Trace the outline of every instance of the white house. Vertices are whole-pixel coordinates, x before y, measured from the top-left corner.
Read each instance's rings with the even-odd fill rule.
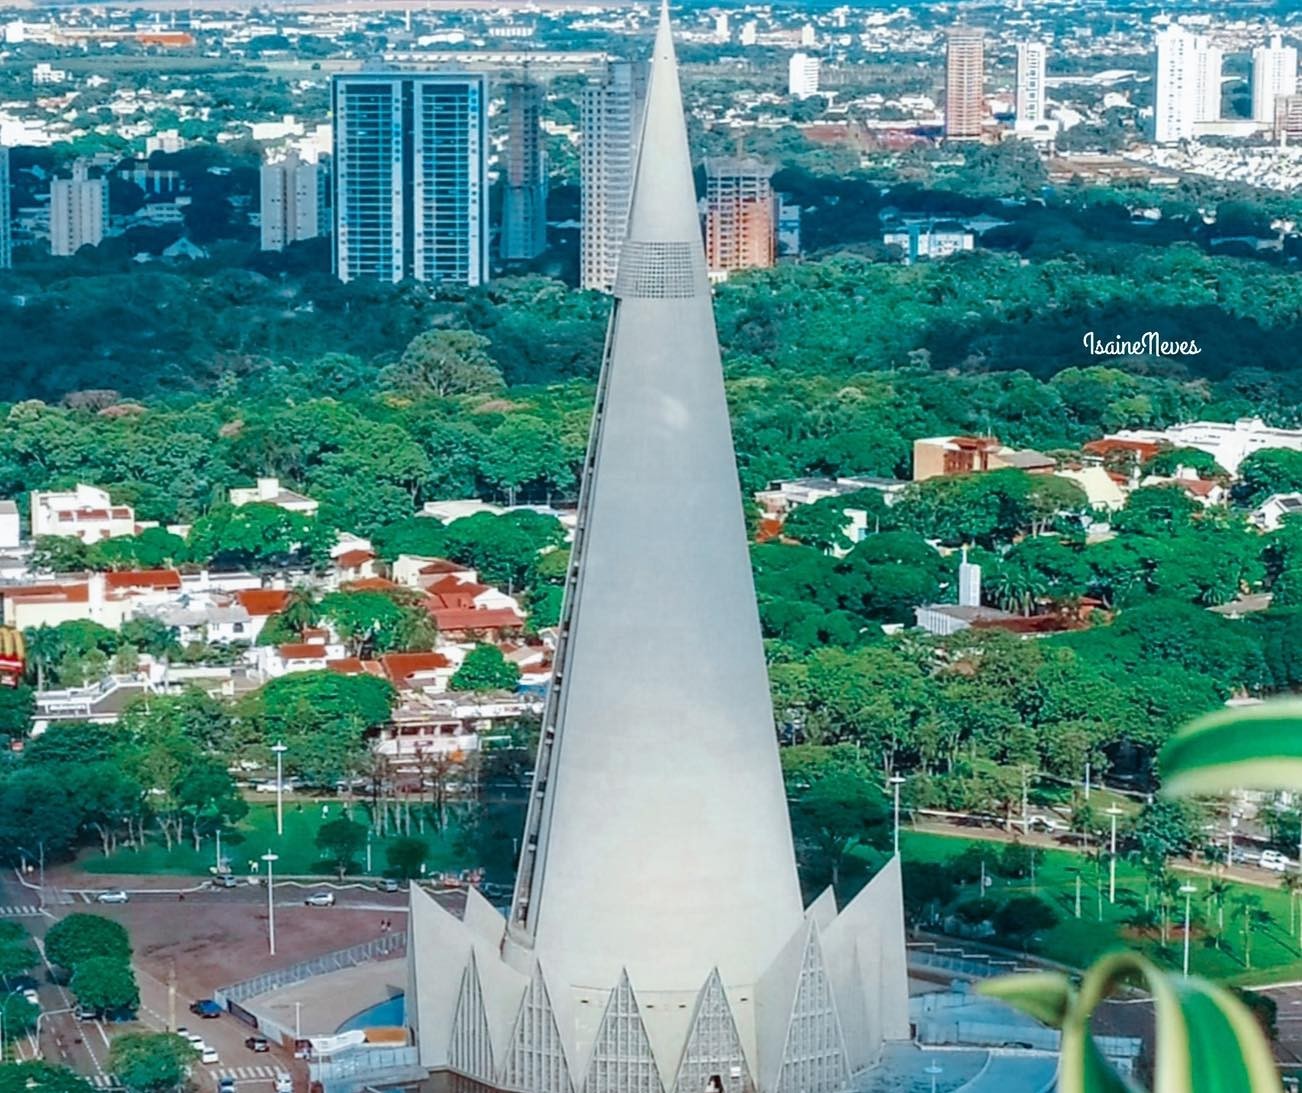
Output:
[[[1250,518],[1257,527],[1266,532],[1277,530],[1286,516],[1295,516],[1302,515],[1302,492],[1272,494],[1250,513]]]
[[[272,504],[285,510],[311,516],[315,514],[319,507],[319,502],[296,492],[282,488],[280,481],[275,477],[257,478],[256,486],[249,488],[232,488],[229,492],[229,500],[232,505],[238,507],[252,503],[261,503]]]
[[[72,491],[33,491],[30,496],[30,520],[32,537],[49,536],[75,537],[88,544],[105,539],[134,535],[137,530],[134,509],[128,505],[114,505],[107,490],[79,483]]]

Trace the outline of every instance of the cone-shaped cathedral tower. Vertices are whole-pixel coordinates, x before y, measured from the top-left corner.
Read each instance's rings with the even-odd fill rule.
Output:
[[[780,765],[667,7],[658,28],[629,217],[583,482],[560,635],[509,921],[473,892],[461,920],[413,888],[408,1008],[423,1065],[519,1093],[834,1093],[877,1057],[884,1040],[908,1037],[907,993],[898,865],[892,861],[839,916],[830,892],[802,909]]]

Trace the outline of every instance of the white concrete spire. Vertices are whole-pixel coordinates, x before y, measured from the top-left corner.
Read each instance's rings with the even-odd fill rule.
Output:
[[[522,925],[545,968],[570,983],[614,984],[625,967],[638,993],[688,984],[697,991],[716,965],[726,984],[752,982],[801,921],[802,910],[771,710],[766,669],[670,25],[662,7],[599,402],[582,497],[559,676],[547,718],[556,742],[538,764],[543,788],[526,841],[529,881],[517,894],[516,936]]]

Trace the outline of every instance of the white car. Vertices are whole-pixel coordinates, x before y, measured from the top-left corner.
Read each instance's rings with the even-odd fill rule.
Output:
[[[1266,850],[1261,854],[1260,863],[1261,868],[1280,873],[1287,871],[1291,864],[1290,860],[1286,855],[1274,850]]]
[[[217,1050],[214,1047],[201,1043],[195,1047],[200,1051],[200,1059],[203,1064],[212,1065],[219,1063],[219,1058]]]
[[[333,892],[327,891],[313,893],[304,899],[305,905],[315,907],[329,907],[335,905],[335,896]]]
[[[129,902],[129,897],[127,891],[120,890],[108,890],[99,893],[96,898],[97,902],[104,904],[125,904]]]
[[[293,1083],[290,1075],[283,1072],[278,1072],[275,1079],[275,1093],[293,1093]]]
[[[28,1002],[39,1007],[40,1004],[38,992],[32,988],[27,988],[22,991],[24,999]]]

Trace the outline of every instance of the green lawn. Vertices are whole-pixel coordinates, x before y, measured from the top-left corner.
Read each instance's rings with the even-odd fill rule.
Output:
[[[1137,947],[1162,965],[1178,969],[1182,962],[1183,898],[1179,900],[1167,944],[1163,946],[1154,931],[1138,931],[1130,920],[1143,909],[1147,883],[1138,869],[1124,860],[1118,860],[1116,904],[1107,902],[1108,876],[1106,862],[1098,879],[1093,863],[1069,851],[1045,850],[1036,868],[1035,894],[1049,901],[1059,914],[1059,924],[1040,935],[1031,950],[1052,960],[1081,968],[1102,952],[1123,946]],[[1224,903],[1225,928],[1217,947],[1218,908],[1206,897],[1211,878],[1200,874],[1182,875],[1199,889],[1192,897],[1191,971],[1214,979],[1245,983],[1302,977],[1302,946],[1298,944],[1296,920],[1290,937],[1290,896],[1283,888],[1232,884]],[[1007,879],[996,874],[995,863],[1003,843],[905,831],[900,838],[906,873],[911,865],[948,861],[972,846],[989,847],[991,884],[986,895],[998,901],[1033,891],[1029,878]],[[1258,897],[1267,921],[1254,925],[1251,938],[1252,968],[1245,966],[1244,912],[1235,906],[1245,893]],[[1081,918],[1075,916],[1076,870],[1083,865]],[[978,882],[966,886],[957,902],[978,896]]]
[[[330,862],[323,860],[314,840],[322,822],[345,816],[369,826],[369,808],[361,803],[348,807],[338,800],[318,801],[293,799],[285,801],[283,837],[276,834],[274,803],[255,803],[235,831],[222,834],[222,854],[236,874],[248,873],[250,862],[270,850],[279,855],[275,872],[286,875],[328,875],[334,871]],[[422,833],[413,815],[411,834],[424,839],[429,849],[427,871],[438,872],[483,865],[496,877],[511,852],[508,824],[518,831],[521,825],[507,805],[483,810],[489,816],[478,835],[468,838],[459,832],[467,814],[463,807],[449,808],[449,823],[441,833],[428,820]],[[107,858],[97,851],[87,851],[77,864],[89,873],[206,875],[216,863],[215,839],[204,838],[197,852],[189,839],[169,850],[160,836],[153,835],[145,848],[122,849]],[[387,867],[385,848],[394,836],[375,833],[371,841],[371,868],[367,871],[365,850],[357,856],[355,872],[382,875]]]

